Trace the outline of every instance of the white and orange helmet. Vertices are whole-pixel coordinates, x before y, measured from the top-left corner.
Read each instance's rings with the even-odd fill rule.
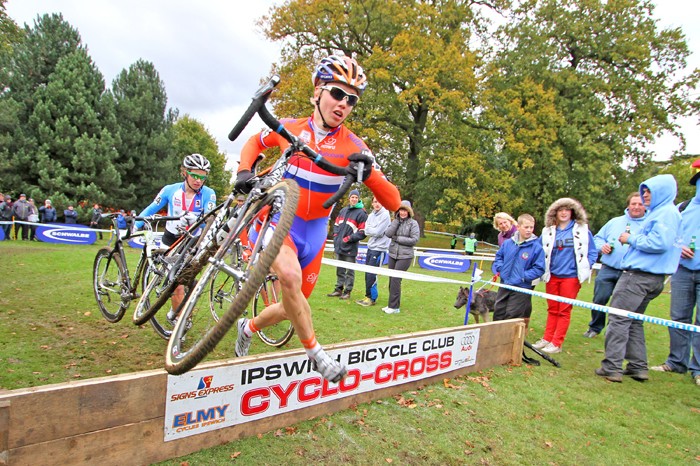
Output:
[[[347,56],[334,55],[330,55],[319,62],[312,74],[312,81],[315,88],[321,83],[326,83],[337,82],[344,83],[356,89],[361,96],[367,84],[367,78],[362,68],[355,59]]]

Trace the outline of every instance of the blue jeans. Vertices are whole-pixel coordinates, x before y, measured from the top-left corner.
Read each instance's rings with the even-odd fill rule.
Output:
[[[598,272],[595,280],[593,302],[594,304],[605,305],[607,304],[622,273],[621,270],[604,265]],[[605,326],[606,318],[606,313],[594,310],[591,310],[591,320],[588,325],[590,330],[600,334]]]
[[[700,271],[692,271],[681,265],[671,277],[671,295],[670,318],[674,321],[687,324],[692,323],[693,317],[700,295]],[[700,373],[700,366],[697,355],[700,351],[700,337],[694,332],[669,327],[670,345],[670,351],[666,363],[673,371],[681,373],[687,372],[690,362],[691,347],[693,351],[694,369],[692,366],[690,371]],[[695,325],[700,324],[700,318],[696,312]]]
[[[376,301],[378,297],[377,278],[377,274],[365,273],[365,296],[373,301]],[[384,259],[385,252],[367,249],[365,264],[370,266],[381,267]]]
[[[601,368],[609,373],[621,375],[623,370],[623,363],[625,359],[629,362],[626,368],[631,371],[644,371],[648,369],[645,337],[642,321],[610,313],[608,327],[605,340],[605,357],[601,362]],[[623,271],[613,293],[610,305],[615,308],[631,311],[640,314],[644,314],[649,303],[663,291],[665,275],[633,271]]]

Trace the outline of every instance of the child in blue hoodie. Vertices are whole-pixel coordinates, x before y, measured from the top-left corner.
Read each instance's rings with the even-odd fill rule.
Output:
[[[497,252],[492,267],[493,273],[500,276],[501,283],[525,289],[532,290],[544,271],[545,266],[544,253],[540,242],[534,232],[535,220],[530,214],[523,214],[518,217],[517,224],[517,231],[509,239],[505,240]],[[518,318],[524,318],[527,330],[532,309],[531,295],[499,287],[494,308],[494,321]]]
[[[577,200],[570,198],[561,198],[553,203],[546,212],[545,225],[541,235],[545,258],[545,272],[542,277],[546,284],[546,293],[576,299],[582,283],[590,277],[591,269],[598,257],[593,236],[588,227],[586,212]],[[553,300],[547,300],[547,321],[543,337],[532,346],[548,353],[559,353],[567,333],[570,324],[572,305]]]
[[[610,306],[616,308],[643,314],[651,300],[663,291],[665,275],[674,273],[677,269],[681,253],[679,233],[680,234],[681,216],[674,203],[677,192],[676,182],[672,175],[664,174],[649,178],[640,185],[640,193],[648,212],[638,234],[623,232],[618,239],[622,244],[628,244],[629,248],[622,260],[621,267],[623,272],[615,287]],[[648,367],[643,322],[610,313],[605,342],[605,356],[595,374],[614,382],[622,382],[622,375],[627,375],[638,381],[648,380]],[[628,362],[626,369],[622,367],[625,358]]]

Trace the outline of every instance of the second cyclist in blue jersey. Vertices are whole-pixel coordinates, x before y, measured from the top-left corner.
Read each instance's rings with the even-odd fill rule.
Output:
[[[145,208],[139,215],[140,217],[154,215],[167,207],[167,216],[183,216],[183,221],[167,221],[161,243],[166,246],[171,246],[182,233],[177,228],[185,225],[189,218],[189,224],[200,215],[213,210],[216,205],[216,195],[214,190],[204,185],[211,167],[210,163],[204,156],[194,153],[184,158],[181,170],[183,181],[163,187],[150,205]],[[174,292],[171,300],[172,308],[166,316],[172,325],[176,317],[176,313],[184,297],[184,289],[181,285]],[[144,222],[135,222],[135,228],[141,228]]]

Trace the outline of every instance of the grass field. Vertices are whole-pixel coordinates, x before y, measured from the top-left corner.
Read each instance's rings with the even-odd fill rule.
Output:
[[[700,464],[700,392],[688,375],[650,373],[651,380],[643,384],[626,378],[622,384],[612,384],[592,374],[603,356],[603,338],[583,339],[589,312],[575,307],[564,352],[556,356],[563,366],[559,369],[543,361],[540,367],[521,366],[497,367],[329,415],[312,419],[269,434],[237,441],[162,464],[213,465],[241,462],[252,464],[550,464],[555,465],[578,464]],[[148,326],[136,327],[127,318],[115,325],[104,321],[94,302],[91,287],[92,260],[99,246],[72,246],[0,241],[0,389],[14,389],[162,367],[165,344]],[[326,297],[335,280],[334,269],[324,266],[315,292],[310,300],[319,341],[330,343],[461,325],[464,311],[452,308],[457,286],[405,281],[400,314],[388,316],[381,311],[388,294],[386,277],[380,280],[380,306],[364,308],[353,303],[362,296],[363,274],[359,273],[352,303]],[[663,363],[668,351],[668,333],[665,327],[645,324],[650,364]],[[544,301],[535,298],[532,325],[528,340],[533,342],[541,336],[546,316]],[[668,319],[670,295],[665,292],[649,306],[649,314]],[[222,342],[213,358],[230,357],[233,353],[233,334]],[[445,247],[449,240],[434,236],[426,241],[428,247]],[[250,354],[275,351],[255,339]],[[579,299],[590,300],[593,284],[583,287]],[[450,277],[467,279],[467,275],[445,274]],[[288,347],[300,347],[295,338]],[[135,250],[129,256],[135,262]]]

